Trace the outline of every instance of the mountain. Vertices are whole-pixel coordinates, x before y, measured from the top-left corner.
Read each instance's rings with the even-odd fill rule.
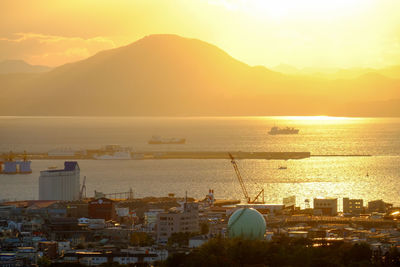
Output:
[[[31,65],[22,60],[7,60],[0,62],[0,74],[21,73],[35,73],[46,72],[50,70],[52,68],[45,66],[35,65]]]
[[[315,77],[333,79],[354,79],[365,74],[370,73],[375,73],[380,74],[389,78],[396,79],[400,79],[400,65],[391,66],[380,69],[366,68],[349,68],[345,69],[325,68],[319,69],[310,67],[299,69],[290,65],[286,64],[281,64],[271,68],[274,70],[285,74],[294,75],[312,76]]]
[[[214,45],[195,39],[189,39],[174,35],[150,35],[124,47],[103,51],[84,60],[55,68],[49,72],[32,75],[0,75],[0,86],[5,89],[0,96],[0,114],[5,115],[108,115],[175,116],[274,115],[330,115],[341,114],[346,103],[366,103],[374,101],[386,101],[400,98],[399,89],[400,81],[379,75],[369,75],[350,80],[333,80],[321,78],[284,75],[261,66],[250,66],[235,59]],[[359,115],[359,111],[353,113],[350,108],[346,116]],[[391,116],[400,116],[400,111],[395,111]],[[376,110],[375,116],[380,116],[380,111]]]

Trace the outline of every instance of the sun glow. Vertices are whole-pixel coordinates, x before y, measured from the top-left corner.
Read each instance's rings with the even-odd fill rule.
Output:
[[[241,11],[265,18],[266,17],[274,19],[289,19],[296,20],[300,18],[303,19],[310,19],[321,18],[330,19],[334,17],[339,17],[347,15],[353,15],[367,7],[374,1],[370,0],[338,0],[334,1],[322,0],[284,0],[276,1],[254,0],[221,0],[211,2],[221,4],[231,10]]]
[[[294,124],[302,124],[306,125],[313,124],[342,124],[360,122],[361,122],[367,119],[361,118],[344,117],[324,116],[285,116],[283,117],[277,117],[278,120],[284,120]]]

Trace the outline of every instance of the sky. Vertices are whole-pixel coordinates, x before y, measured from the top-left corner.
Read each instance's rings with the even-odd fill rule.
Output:
[[[400,64],[400,0],[205,0],[57,0],[37,0],[33,1],[17,0],[0,0],[0,61],[8,59],[22,59],[32,64],[41,65],[56,66],[86,58],[102,50],[122,46],[133,42],[147,35],[165,33],[200,39],[218,46],[237,59],[251,65],[263,65],[269,67],[286,64],[301,68],[381,68]]]

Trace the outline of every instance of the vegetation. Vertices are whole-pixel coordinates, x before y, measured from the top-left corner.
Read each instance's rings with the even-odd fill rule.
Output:
[[[210,267],[215,266],[227,266],[231,267],[238,266],[325,266],[329,267],[344,266],[360,267],[375,266],[398,266],[400,258],[398,251],[393,251],[384,257],[375,257],[368,244],[352,244],[341,242],[330,244],[319,244],[317,246],[307,239],[292,239],[285,237],[281,237],[271,242],[243,240],[239,239],[232,240],[226,239],[214,239],[188,254],[180,253],[171,255],[162,265],[165,266],[206,266]]]
[[[86,265],[79,263],[71,263],[67,262],[69,263],[54,263],[49,266],[51,267],[85,267]]]
[[[130,241],[130,245],[137,246],[150,246],[154,244],[154,240],[153,239],[148,233],[142,232],[135,232],[131,234]]]
[[[209,233],[209,228],[210,230],[209,224],[206,222],[204,222],[200,224],[200,232],[203,236],[204,235]]]
[[[189,245],[189,239],[193,236],[197,235],[198,233],[180,232],[176,233],[174,233],[169,237],[167,245],[169,246],[186,247]]]
[[[40,267],[47,267],[51,265],[51,260],[47,257],[45,256],[41,256],[43,257],[39,257],[37,261],[37,265]]]

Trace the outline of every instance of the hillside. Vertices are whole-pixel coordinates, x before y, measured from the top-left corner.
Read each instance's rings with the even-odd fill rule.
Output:
[[[348,103],[364,103],[400,99],[399,80],[373,74],[351,80],[334,80],[284,75],[259,66],[249,66],[233,58],[221,49],[199,40],[183,38],[175,35],[150,35],[127,46],[101,52],[85,60],[61,66],[51,71],[22,79],[8,75],[0,75],[0,86],[8,88],[0,97],[0,115],[143,115],[147,116],[224,115],[333,115],[343,113],[342,107]],[[360,109],[355,108],[346,109],[348,116],[359,114]],[[400,111],[394,110],[393,116],[400,116]],[[375,116],[383,115],[378,109]]]
[[[34,65],[29,64],[22,60],[7,60],[0,62],[0,74],[21,73],[35,73],[46,72],[50,70],[51,68],[46,66]]]

